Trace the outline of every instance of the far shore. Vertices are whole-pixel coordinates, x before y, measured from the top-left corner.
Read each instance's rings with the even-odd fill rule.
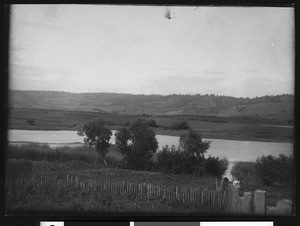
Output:
[[[287,139],[282,138],[284,137],[276,137],[264,138],[249,136],[242,134],[233,135],[229,134],[213,134],[209,133],[207,134],[202,134],[202,138],[205,139],[212,139],[229,140],[244,141],[265,142],[286,143],[293,143],[293,140]],[[187,133],[188,130],[171,130],[160,128],[153,128],[153,129],[157,135],[177,136],[178,137],[182,135]],[[40,128],[41,127],[35,128],[31,128],[15,127],[15,126],[10,130],[26,130],[47,131],[73,131],[75,132],[78,131],[71,128]],[[106,126],[110,129],[113,130],[117,130],[125,127],[119,126]]]

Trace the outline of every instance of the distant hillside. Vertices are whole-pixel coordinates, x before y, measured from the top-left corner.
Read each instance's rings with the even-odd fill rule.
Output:
[[[72,110],[77,111],[112,112],[123,114],[131,114],[135,115],[139,114],[160,115],[210,115],[226,117],[233,116],[253,116],[268,117],[292,119],[294,108],[294,96],[286,94],[273,96],[268,96],[253,98],[239,98],[226,96],[208,95],[138,95],[110,93],[75,93],[48,91],[23,91],[11,90],[9,94],[10,98],[10,107],[17,108],[44,109]]]

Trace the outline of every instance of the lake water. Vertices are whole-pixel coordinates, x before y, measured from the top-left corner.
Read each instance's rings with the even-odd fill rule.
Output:
[[[255,161],[257,157],[264,155],[271,155],[278,156],[279,154],[292,155],[293,153],[293,144],[291,143],[264,142],[246,141],[225,140],[219,139],[207,139],[203,139],[212,141],[211,146],[206,155],[206,156],[210,155],[216,157],[226,157],[230,161]],[[28,142],[47,143],[52,145],[50,146],[57,146],[66,145],[71,146],[80,145],[80,143],[83,143],[83,137],[77,135],[77,131],[46,131],[24,130],[8,130],[8,142]],[[175,136],[161,135],[156,135],[160,148],[165,145],[178,145],[179,141],[179,137]],[[114,143],[114,134],[109,142]]]

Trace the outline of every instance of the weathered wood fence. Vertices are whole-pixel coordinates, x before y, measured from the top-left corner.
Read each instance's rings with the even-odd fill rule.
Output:
[[[228,186],[225,209],[224,212],[230,214],[250,215],[254,214],[255,215],[266,215],[266,206],[265,191],[260,190],[256,190],[253,194],[250,192],[244,192],[242,197],[241,195],[240,197],[240,185],[238,181],[237,183],[233,184],[229,184]]]
[[[121,196],[133,199],[149,200],[162,199],[169,201],[174,201],[180,204],[191,205],[196,205],[200,207],[210,208],[209,209],[214,212],[219,212],[223,210],[225,205],[226,191],[196,187],[187,187],[169,186],[157,185],[142,183],[135,183],[127,181],[114,181],[98,179],[99,180],[82,180],[78,177],[68,175],[63,178],[59,178],[56,176],[39,176],[33,175],[32,177],[27,179],[23,178],[17,179],[16,186],[20,189],[25,187],[32,186],[38,189],[42,189],[45,187],[51,188],[52,191],[63,189],[71,189],[69,190],[77,189],[83,192],[88,192],[90,191],[102,193],[107,193],[113,196]]]
[[[167,201],[175,201],[180,204],[195,205],[199,206],[199,208],[209,208],[212,212],[225,213],[223,214],[258,215],[267,215],[266,200],[266,196],[265,191],[258,190],[253,193],[249,192],[244,192],[242,196],[240,196],[240,183],[228,184],[225,188],[223,185],[216,181],[216,189],[211,189],[196,187],[185,187],[156,185],[143,183],[135,183],[126,181],[94,180],[96,179],[82,180],[78,177],[67,175],[63,178],[55,176],[38,176],[34,175],[30,178],[18,178],[16,181],[16,186],[21,189],[30,186],[42,189],[46,187],[50,188],[54,192],[61,189],[66,189],[71,190],[76,189],[82,192],[92,192],[107,193],[113,196],[124,196],[128,198],[145,200],[164,199]]]

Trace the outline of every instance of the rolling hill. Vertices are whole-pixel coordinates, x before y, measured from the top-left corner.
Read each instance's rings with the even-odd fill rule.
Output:
[[[286,119],[293,119],[294,109],[294,96],[287,94],[272,96],[267,96],[252,98],[239,98],[227,96],[207,95],[180,95],[176,94],[170,95],[138,95],[128,94],[106,93],[74,93],[50,91],[31,91],[9,90],[9,107],[14,108],[41,109],[50,109],[74,111],[105,112],[111,112],[120,114],[139,115],[137,114],[158,115],[207,115],[223,117],[240,116],[249,116]]]

